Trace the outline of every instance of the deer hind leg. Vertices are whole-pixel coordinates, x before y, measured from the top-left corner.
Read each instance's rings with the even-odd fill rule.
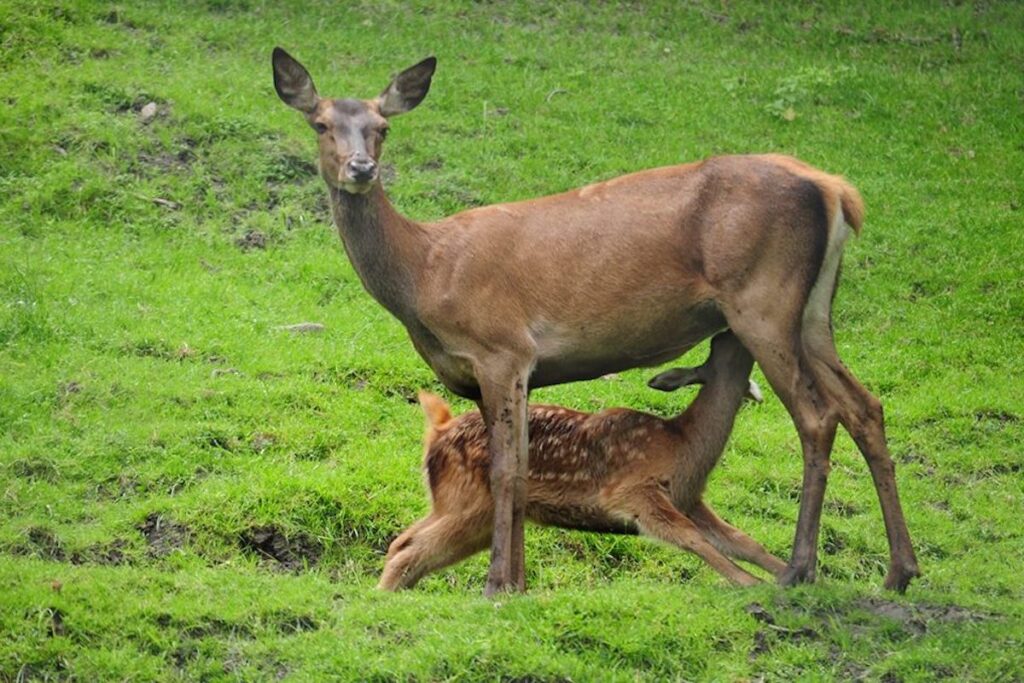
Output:
[[[395,590],[412,587],[425,575],[455,563],[485,548],[490,534],[490,516],[483,514],[429,516],[419,522],[398,537],[391,545],[385,567],[377,587],[383,590]]]
[[[635,518],[638,527],[643,534],[696,554],[715,570],[736,585],[751,586],[760,583],[758,579],[734,563],[707,540],[695,523],[677,509],[663,490],[657,486],[649,485],[624,492],[617,507],[619,511]]]
[[[888,449],[884,426],[883,410],[880,401],[857,381],[839,359],[829,327],[821,324],[804,330],[804,344],[811,359],[817,383],[830,398],[838,412],[838,419],[851,436],[868,464],[882,511],[890,553],[890,565],[884,585],[888,589],[904,592],[911,579],[920,574],[898,494],[893,463]]]
[[[886,588],[903,592],[912,578],[920,574],[898,495],[893,464],[886,442],[882,407],[878,399],[863,387],[841,362],[834,344],[831,325],[831,305],[838,278],[843,245],[849,231],[840,212],[833,223],[824,260],[815,283],[809,294],[802,316],[801,344],[817,387],[837,413],[838,419],[853,438],[869,467],[882,510],[890,551],[890,567],[885,582]]]
[[[724,521],[704,502],[699,502],[690,513],[689,516],[708,541],[724,554],[733,558],[753,563],[776,576],[780,575],[786,567],[786,563],[766,550],[761,544],[743,532]]]
[[[732,301],[742,303],[742,309],[762,312],[763,317],[742,316],[737,305],[725,309],[727,321],[756,359],[772,386],[792,416],[800,436],[804,457],[803,489],[792,557],[778,581],[784,585],[813,580],[821,509],[835,431],[839,421],[849,431],[868,462],[883,511],[891,553],[890,570],[885,583],[886,587],[902,591],[918,571],[897,493],[892,462],[886,446],[881,406],[877,399],[864,389],[840,362],[831,334],[831,303],[837,281],[843,245],[848,231],[839,213],[831,226],[824,258],[809,290],[782,292],[768,285],[775,279],[752,283]]]
[[[418,521],[398,535],[389,545],[385,560],[388,561],[400,551],[405,548],[410,544],[411,540],[422,528],[431,524],[437,519],[437,516],[432,514]]]
[[[781,585],[815,581],[817,549],[821,513],[830,465],[830,456],[838,420],[819,389],[812,374],[799,337],[799,310],[787,319],[768,321],[757,319],[749,321],[739,315],[727,316],[731,327],[757,361],[773,389],[790,413],[799,435],[803,454],[803,478],[800,505],[791,559],[787,567],[777,578]],[[764,302],[767,307],[759,310],[771,310],[772,306]]]
[[[395,562],[396,557],[409,549],[413,544],[418,533],[424,528],[433,524],[439,518],[431,515],[418,521],[398,535],[389,546],[385,561],[385,566],[378,584],[377,588],[383,590],[396,590],[407,585],[402,583],[413,554],[406,552],[401,562]]]

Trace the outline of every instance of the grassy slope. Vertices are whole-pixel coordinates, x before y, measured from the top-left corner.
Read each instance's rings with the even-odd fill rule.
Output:
[[[769,8],[751,3],[600,7],[495,2],[446,8],[393,2],[277,4],[212,0],[204,4],[5,3],[0,14],[0,680],[22,676],[104,678],[316,676],[332,671],[346,678],[484,679],[783,678],[1022,678],[1024,537],[1020,529],[1024,425],[1019,357],[1024,330],[1022,215],[1024,164],[1024,11],[1016,4]],[[395,322],[363,292],[329,225],[309,131],[272,93],[268,50],[283,44],[307,64],[324,94],[370,96],[397,70],[433,52],[441,61],[433,90],[421,109],[396,121],[386,152],[393,200],[407,215],[429,219],[472,205],[553,192],[632,170],[727,152],[782,150],[851,178],[869,205],[865,235],[850,245],[835,317],[840,349],[852,369],[884,399],[908,520],[926,574],[897,605],[879,601],[887,549],[867,470],[848,437],[839,437],[827,501],[820,585],[787,591],[730,589],[694,558],[638,540],[531,529],[528,541],[531,594],[494,604],[479,597],[486,557],[478,557],[399,596],[371,591],[388,539],[426,508],[419,475],[421,417],[408,398],[434,381]],[[773,398],[745,412],[708,496],[724,515],[783,556],[789,551],[801,470],[796,437],[781,405]],[[588,409],[623,404],[669,414],[686,400],[645,390],[646,371],[538,392],[534,399]],[[307,319],[327,325],[322,335],[296,336],[275,327]],[[242,250],[235,241],[254,230],[267,237],[266,249]],[[757,600],[778,620],[769,627],[743,609]],[[157,119],[142,126],[137,111],[150,100],[159,104]]]

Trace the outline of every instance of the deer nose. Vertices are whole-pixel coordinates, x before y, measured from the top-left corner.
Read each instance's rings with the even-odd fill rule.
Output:
[[[367,156],[359,155],[350,159],[346,165],[346,170],[351,179],[356,182],[369,182],[375,178],[377,169],[377,165],[375,161]]]

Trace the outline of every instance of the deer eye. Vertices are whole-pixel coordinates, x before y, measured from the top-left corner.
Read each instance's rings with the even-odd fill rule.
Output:
[[[315,130],[319,134],[323,134],[327,132],[327,126],[322,123],[317,122],[312,124]]]

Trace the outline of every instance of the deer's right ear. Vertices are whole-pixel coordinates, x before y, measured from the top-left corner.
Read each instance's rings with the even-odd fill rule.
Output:
[[[312,80],[307,69],[280,47],[274,47],[272,59],[275,89],[280,99],[290,106],[304,113],[309,114],[315,110],[319,98]]]

